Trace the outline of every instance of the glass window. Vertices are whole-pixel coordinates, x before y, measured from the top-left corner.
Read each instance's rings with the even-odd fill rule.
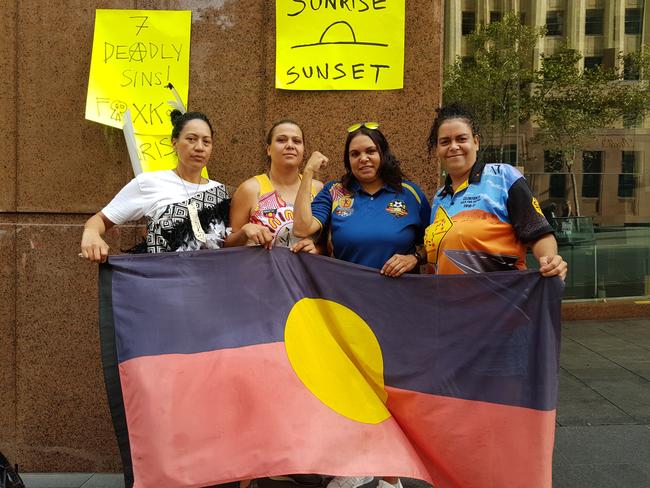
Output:
[[[625,80],[640,80],[640,73],[638,65],[630,55],[626,55],[623,60],[623,75]]]
[[[476,24],[475,12],[471,11],[462,11],[462,21],[461,32],[463,36],[468,35],[474,32]]]
[[[547,12],[546,21],[547,36],[563,36],[564,18],[564,12],[561,10],[552,10]]]
[[[584,58],[584,69],[592,69],[602,65],[603,60],[602,56],[590,56]]]
[[[603,155],[603,151],[583,151],[583,168],[582,191],[582,196],[589,198],[599,198],[601,193],[602,163]]]
[[[504,163],[512,165],[517,165],[517,144],[505,144],[503,147],[503,157],[501,157],[501,146],[489,146],[485,148],[481,159],[486,163]]]
[[[564,170],[562,153],[558,151],[544,150],[544,169],[545,173],[550,173],[549,190],[548,194],[549,198],[566,198],[566,174],[560,172]]]
[[[468,68],[473,66],[476,64],[474,56],[463,56],[461,59],[461,63],[464,68]]]
[[[633,151],[622,151],[621,158],[621,173],[618,178],[618,196],[622,198],[631,198],[635,196],[636,178],[636,169],[637,153]]]
[[[585,26],[585,35],[603,35],[603,15],[604,11],[601,9],[586,9]]]
[[[642,8],[625,8],[625,34],[641,34],[642,26]]]
[[[502,17],[502,13],[499,11],[491,11],[490,14],[490,23],[500,22],[498,21],[500,21]]]

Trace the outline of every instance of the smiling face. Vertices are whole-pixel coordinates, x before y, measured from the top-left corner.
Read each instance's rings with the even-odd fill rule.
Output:
[[[451,177],[453,182],[462,182],[467,178],[472,167],[476,161],[479,144],[478,136],[474,135],[471,128],[467,122],[462,119],[449,119],[441,124],[438,130],[436,148],[436,153],[442,163],[444,168]]]
[[[304,143],[302,131],[297,125],[290,123],[282,123],[274,128],[271,137],[270,144],[267,145],[267,155],[270,157],[271,165],[284,164],[291,165],[297,167],[301,164],[304,154]]]
[[[376,145],[370,137],[364,134],[359,134],[350,141],[348,152],[351,172],[356,179],[362,186],[380,181],[379,171],[381,164],[381,154]]]
[[[207,165],[211,155],[213,142],[210,128],[205,121],[198,119],[191,119],[184,126],[178,137],[172,140],[172,142],[178,156],[179,164],[189,170],[193,170],[200,169]]]

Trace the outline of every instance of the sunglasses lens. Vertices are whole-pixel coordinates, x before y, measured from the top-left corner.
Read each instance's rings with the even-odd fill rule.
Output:
[[[365,127],[368,129],[375,130],[379,128],[379,124],[376,122],[367,122],[363,123],[358,123],[354,124],[347,129],[347,132],[351,133],[361,128],[361,127]]]

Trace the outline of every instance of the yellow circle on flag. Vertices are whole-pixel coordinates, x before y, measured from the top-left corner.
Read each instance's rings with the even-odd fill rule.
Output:
[[[285,345],[290,363],[304,385],[327,406],[342,415],[356,421],[371,424],[378,424],[391,416],[386,406],[387,394],[384,388],[383,361],[380,345],[368,324],[352,310],[338,303],[323,299],[303,298],[294,305],[287,319],[285,330]]]

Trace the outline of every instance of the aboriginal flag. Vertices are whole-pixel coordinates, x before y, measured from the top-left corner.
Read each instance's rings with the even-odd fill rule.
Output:
[[[440,487],[550,487],[558,372],[561,280],[543,278],[533,270],[450,276],[405,276],[395,279],[382,276],[375,270],[320,256],[293,254],[285,249],[236,248],[223,250],[111,257],[101,271],[101,323],[109,397],[118,432],[127,432],[119,414],[122,396],[129,439],[121,445],[125,462],[132,461],[135,487],[198,487],[237,480],[294,473],[417,477]],[[111,381],[111,369],[119,369],[119,381]]]

